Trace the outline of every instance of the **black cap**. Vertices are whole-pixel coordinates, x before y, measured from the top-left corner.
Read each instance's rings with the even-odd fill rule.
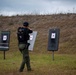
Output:
[[[24,22],[23,25],[23,26],[27,26],[25,27],[29,26],[29,23],[28,22]]]

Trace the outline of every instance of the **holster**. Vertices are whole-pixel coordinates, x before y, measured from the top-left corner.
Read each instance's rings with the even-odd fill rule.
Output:
[[[19,49],[22,54],[22,52],[23,50],[28,49],[28,48],[30,44],[31,43],[24,43],[26,44],[23,43],[24,46],[22,47],[19,46]]]

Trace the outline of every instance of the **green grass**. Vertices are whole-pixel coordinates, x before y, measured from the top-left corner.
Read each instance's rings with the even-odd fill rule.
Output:
[[[76,75],[76,32],[75,34],[76,30],[76,15],[71,14],[67,15],[68,14],[64,15],[66,14],[62,15],[60,14],[58,15],[31,15],[33,16],[29,15],[20,16],[8,17],[0,17],[1,23],[1,27],[0,25],[1,30],[9,30],[11,31],[10,44],[10,50],[6,52],[6,58],[4,61],[3,56],[3,52],[0,52],[0,75]],[[28,72],[27,72],[26,65],[24,71],[21,73],[18,72],[20,65],[22,61],[22,56],[20,52],[18,51],[17,34],[16,36],[17,30],[17,28],[20,26],[22,26],[22,24],[25,20],[26,19],[30,24],[30,28],[36,31],[38,31],[38,32],[34,48],[34,51],[32,52],[30,52],[31,66],[33,70],[34,71]],[[54,62],[52,59],[52,55],[51,53],[53,52],[48,52],[47,49],[48,38],[48,34],[49,28],[56,28],[56,27],[60,28],[60,36],[59,45],[59,49],[56,53],[55,51],[55,58]],[[10,23],[13,22],[13,24]]]
[[[26,65],[24,70],[23,73],[19,73],[18,70],[22,61],[22,56],[20,52],[18,51],[11,53],[13,52],[7,51],[6,54],[6,58],[4,61],[3,57],[3,53],[1,51],[0,54],[0,75],[6,75],[4,74],[9,75],[26,75],[24,74],[29,75],[75,75],[76,73],[76,55],[62,54],[57,54],[53,55],[56,57],[54,57],[55,59],[53,62],[52,58],[52,54],[48,53],[44,54],[34,53],[35,52],[30,52],[31,66],[33,70],[34,71],[28,72],[27,73]]]

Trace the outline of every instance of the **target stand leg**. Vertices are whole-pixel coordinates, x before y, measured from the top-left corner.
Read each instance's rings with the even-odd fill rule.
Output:
[[[5,51],[3,52],[4,54],[4,61],[5,59]]]
[[[54,51],[52,51],[52,59],[54,62]]]

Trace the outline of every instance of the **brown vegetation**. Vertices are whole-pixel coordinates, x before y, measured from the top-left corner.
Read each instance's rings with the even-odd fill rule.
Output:
[[[11,46],[10,48],[12,49],[14,45],[15,48],[17,48],[17,41],[16,32],[18,27],[21,26],[23,25],[21,24],[25,21],[28,21],[30,24],[31,29],[36,30],[34,31],[38,31],[38,33],[34,49],[34,52],[45,53],[47,50],[48,36],[48,32],[50,28],[60,28],[60,36],[59,47],[59,51],[56,53],[62,53],[60,54],[64,53],[71,54],[75,54],[76,52],[75,47],[76,49],[76,14],[60,14],[56,15],[29,15],[17,16],[19,15],[15,16],[8,17],[6,16],[7,17],[1,16],[0,17],[0,31],[3,30],[10,30],[11,32],[11,41],[10,45],[11,43],[10,47]]]
[[[0,75],[75,75],[76,73],[76,48],[75,50],[76,46],[76,14],[58,14],[56,15],[28,15],[18,16],[20,15],[8,17],[9,16],[0,16],[0,31],[10,30],[9,31],[11,32],[10,45],[10,49],[6,54],[6,60],[3,60],[3,55],[1,51],[0,54]],[[33,69],[33,71],[31,72],[27,72],[26,67],[24,71],[25,72],[19,73],[21,72],[18,72],[19,67],[22,60],[22,57],[18,49],[17,37],[16,35],[18,26],[22,26],[22,25],[24,21],[28,21],[30,25],[30,28],[33,29],[33,30],[38,32],[37,38],[35,43],[34,50],[33,52],[30,52],[31,64],[31,65]],[[50,28],[60,28],[60,35],[59,46],[59,50],[56,52],[55,57],[55,61],[52,61],[51,55],[49,51],[47,51],[48,36],[48,32]]]

